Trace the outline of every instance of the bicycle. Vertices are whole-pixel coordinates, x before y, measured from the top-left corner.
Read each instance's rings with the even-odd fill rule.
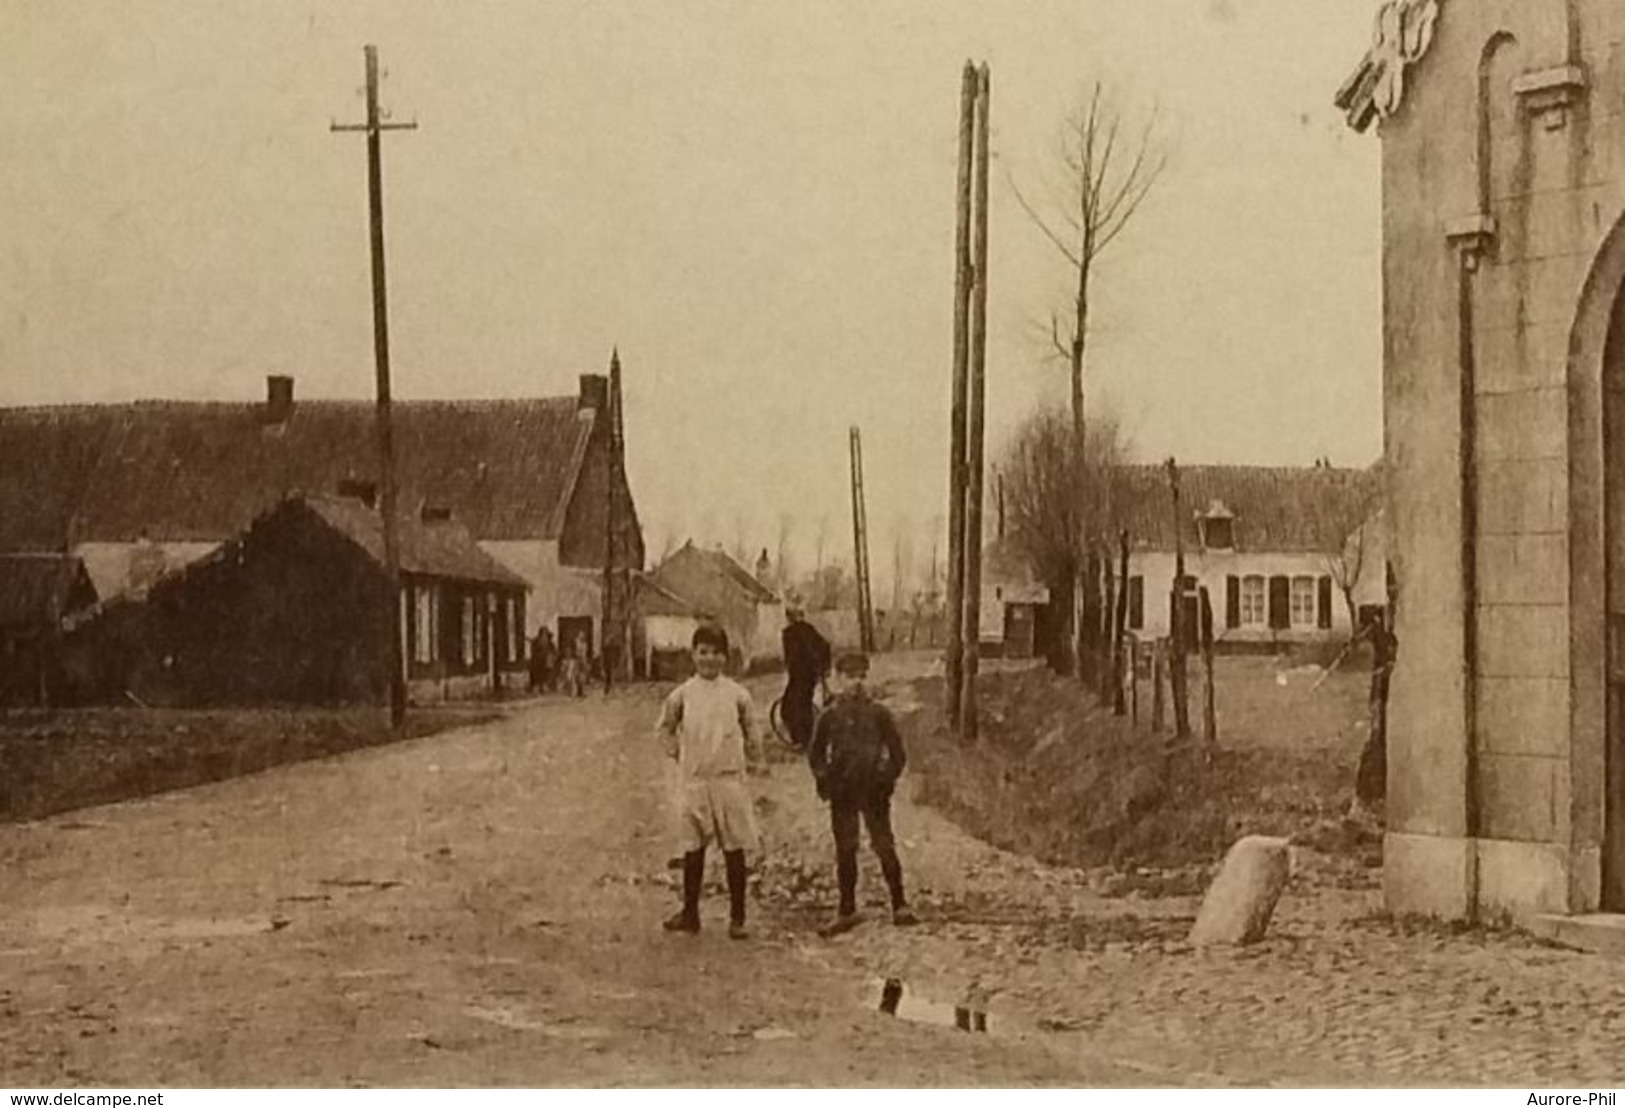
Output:
[[[783,747],[798,753],[804,752],[804,748],[790,731],[783,718],[783,694],[772,702],[769,711],[769,722],[775,736]],[[821,681],[815,691],[812,707],[812,725],[815,729],[818,718],[830,699],[830,694],[826,683]]]

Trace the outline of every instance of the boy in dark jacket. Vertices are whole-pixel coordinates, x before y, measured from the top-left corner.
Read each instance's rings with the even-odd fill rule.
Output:
[[[820,798],[829,801],[836,852],[839,905],[837,917],[822,932],[827,936],[849,931],[861,921],[856,905],[857,861],[860,818],[865,826],[890,894],[894,924],[911,925],[917,920],[905,901],[901,868],[891,824],[891,800],[895,784],[906,765],[906,755],[894,718],[885,706],[871,698],[867,689],[868,658],[860,653],[844,654],[836,663],[835,702],[818,718],[808,756]]]

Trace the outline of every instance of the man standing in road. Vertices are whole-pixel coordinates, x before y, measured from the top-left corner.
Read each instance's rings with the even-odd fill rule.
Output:
[[[790,595],[786,602],[787,625],[782,632],[783,653],[788,677],[787,686],[782,699],[782,716],[796,747],[804,751],[812,739],[813,721],[813,693],[826,677],[831,665],[831,646],[819,631],[806,621],[804,607],[799,598]]]

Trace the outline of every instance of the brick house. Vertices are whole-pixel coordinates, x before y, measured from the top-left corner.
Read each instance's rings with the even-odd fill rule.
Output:
[[[83,560],[102,597],[143,590],[154,580],[209,554],[290,495],[325,495],[378,483],[372,403],[359,401],[295,400],[292,378],[272,377],[264,404],[166,402],[0,409],[0,552],[71,551]],[[401,511],[410,515],[430,506],[447,509],[491,555],[529,585],[526,637],[543,627],[585,632],[598,649],[608,489],[618,485],[617,569],[641,570],[644,554],[635,505],[614,451],[608,377],[585,375],[578,396],[490,401],[397,401],[393,410]]]
[[[1381,35],[1336,97],[1358,130],[1379,122],[1382,162],[1384,397],[1399,653],[1391,691],[1384,880],[1389,909],[1458,918],[1507,911],[1522,917],[1625,911],[1625,323],[1625,117],[1615,107],[1625,99],[1625,8],[1612,0],[1486,4],[1407,0],[1384,5]]]

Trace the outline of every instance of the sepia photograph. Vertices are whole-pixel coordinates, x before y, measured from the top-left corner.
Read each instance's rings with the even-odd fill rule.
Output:
[[[1617,0],[361,0],[0,0],[0,1088],[10,1105],[197,1106],[256,1090],[463,1090],[978,1090],[1504,1090],[1505,1103],[1610,1105],[1625,1072],[1625,7]]]

